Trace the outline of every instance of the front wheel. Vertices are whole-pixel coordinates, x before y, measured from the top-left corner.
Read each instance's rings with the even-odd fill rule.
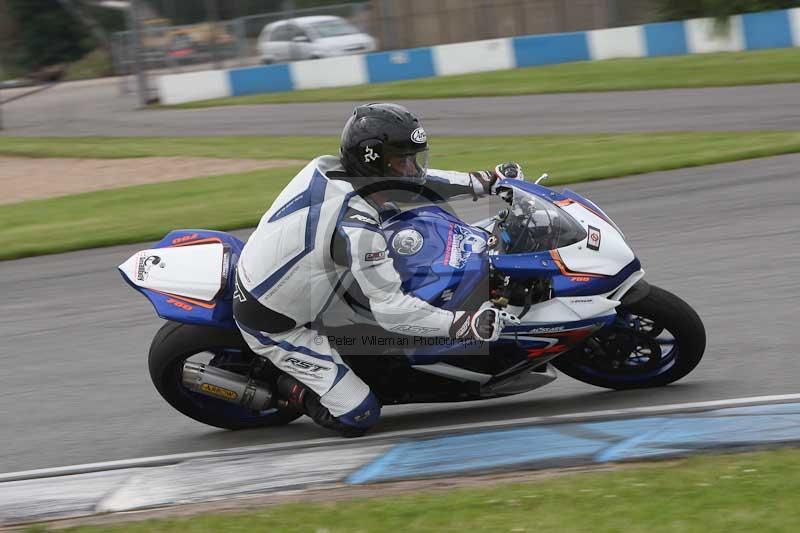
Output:
[[[603,329],[576,349],[555,359],[553,363],[558,370],[577,380],[594,385],[618,390],[662,386],[678,380],[690,373],[699,363],[705,350],[706,338],[704,326],[696,312],[686,302],[669,292],[653,285],[645,298],[618,310],[618,319],[611,327]]]
[[[184,362],[191,360],[240,374],[247,375],[255,356],[249,349],[238,330],[232,330],[171,322],[167,322],[158,332],[152,342],[148,361],[151,378],[157,390],[170,405],[183,414],[200,422],[220,428],[234,430],[287,424],[302,415],[294,411],[275,408],[263,411],[256,411],[189,390],[183,385],[182,378]],[[259,376],[259,378],[272,381],[276,376]]]

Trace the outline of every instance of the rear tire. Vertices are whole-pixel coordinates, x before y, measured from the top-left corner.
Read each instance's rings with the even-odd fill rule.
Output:
[[[692,307],[674,294],[652,285],[650,291],[645,298],[618,310],[620,318],[609,330],[605,329],[578,348],[555,359],[553,363],[556,368],[565,374],[580,381],[601,387],[619,390],[663,386],[681,379],[692,371],[699,363],[704,353],[706,342],[706,335],[702,321]],[[628,353],[620,353],[619,346],[634,346]],[[634,360],[647,359],[644,364],[630,365],[632,355]],[[670,335],[674,340],[672,344],[667,343]],[[661,347],[668,346],[669,352]],[[609,359],[615,359],[611,365]],[[609,356],[610,351],[616,355]],[[609,333],[616,337],[610,338]]]
[[[152,342],[148,360],[151,378],[160,395],[173,407],[184,415],[208,425],[233,430],[284,425],[289,423],[302,415],[294,411],[274,409],[269,412],[258,413],[233,404],[187,390],[182,383],[182,371],[185,360],[195,354],[225,349],[241,350],[244,354],[252,354],[238,330],[192,325],[174,322],[168,322],[159,329]]]

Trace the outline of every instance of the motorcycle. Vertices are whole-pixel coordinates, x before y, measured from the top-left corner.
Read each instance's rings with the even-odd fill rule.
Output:
[[[396,212],[382,223],[389,254],[403,281],[403,290],[441,308],[453,310],[475,308],[486,300],[519,319],[506,324],[496,341],[471,347],[451,342],[404,343],[418,331],[387,332],[367,320],[354,326],[332,327],[323,332],[352,369],[369,385],[384,406],[390,404],[478,400],[525,393],[555,381],[556,370],[588,384],[617,390],[662,386],[683,378],[699,364],[705,349],[705,327],[696,312],[678,296],[644,281],[644,271],[621,230],[601,208],[568,188],[559,193],[540,184],[541,178],[534,183],[505,179],[498,184],[498,195],[505,205],[494,217],[471,225],[434,204]],[[228,233],[206,230],[175,230],[150,249],[139,251],[118,267],[125,281],[151,301],[157,314],[167,321],[153,338],[149,353],[149,370],[154,385],[163,398],[182,414],[215,427],[234,429],[283,425],[302,415],[276,401],[275,382],[282,371],[250,350],[233,321],[232,304],[235,294],[234,271],[244,243]],[[355,337],[366,341],[359,344],[346,341]],[[369,343],[370,338],[385,339],[379,343]]]

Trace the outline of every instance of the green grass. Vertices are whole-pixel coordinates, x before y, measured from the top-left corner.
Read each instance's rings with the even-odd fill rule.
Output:
[[[347,87],[260,94],[187,103],[176,107],[193,108],[215,106],[298,102],[347,101],[380,101],[400,99],[492,96],[547,93],[634,90],[745,85],[792,82],[800,82],[800,48],[759,51],[692,55],[669,57],[581,62],[510,70]]]
[[[6,259],[157,239],[171,229],[188,227],[227,230],[254,226],[278,193],[299,168],[293,167],[122,188],[0,206],[0,259]],[[741,133],[680,133],[530,136],[477,138],[473,137],[445,137],[432,140],[432,167],[468,170],[488,168],[501,161],[515,160],[523,164],[532,179],[545,170],[553,176],[552,185],[773,155],[800,152],[800,132],[745,132]],[[286,157],[309,159],[319,153],[334,153],[338,139],[326,137],[291,137],[189,138],[23,139],[8,137],[0,141],[0,154],[88,157],[113,157],[157,155],[205,155],[217,157]]]
[[[106,526],[69,529],[76,532],[159,532],[278,531],[282,532],[323,531],[333,533],[347,531],[372,532],[412,531],[416,532],[475,531],[583,532],[676,533],[796,532],[800,522],[800,450],[781,450],[771,452],[718,456],[699,456],[675,463],[646,465],[613,471],[576,473],[529,482],[442,491],[416,491],[406,495],[357,499],[326,503],[298,503],[269,507],[254,512],[207,515]],[[376,485],[374,492],[380,494],[382,486]]]
[[[62,81],[70,81],[103,77],[113,75],[113,69],[112,60],[110,54],[102,49],[98,48],[88,53],[80,59],[68,65]]]
[[[0,259],[5,259],[159,239],[171,229],[188,228],[232,229],[253,226],[292,175],[292,171],[283,168],[261,171],[107,190],[43,200],[29,201],[0,207]]]
[[[0,59],[0,81],[12,80],[22,78],[26,73],[25,69],[11,62],[4,62],[1,56]],[[0,50],[0,56],[9,53],[6,51]]]

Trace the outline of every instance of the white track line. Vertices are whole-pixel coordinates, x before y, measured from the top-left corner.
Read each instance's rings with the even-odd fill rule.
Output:
[[[716,408],[788,402],[800,399],[800,394],[783,394],[696,402],[647,406],[532,417],[452,425],[433,428],[424,428],[387,432],[364,436],[354,440],[334,437],[234,448],[94,463],[24,471],[0,474],[0,482],[52,477],[131,468],[152,467],[173,464],[193,459],[221,457],[280,451],[290,449],[309,448],[332,445],[347,446],[359,446],[363,444],[409,437],[426,437],[472,430],[496,429],[504,427],[550,423],[562,423],[601,418],[608,418],[708,410]]]

